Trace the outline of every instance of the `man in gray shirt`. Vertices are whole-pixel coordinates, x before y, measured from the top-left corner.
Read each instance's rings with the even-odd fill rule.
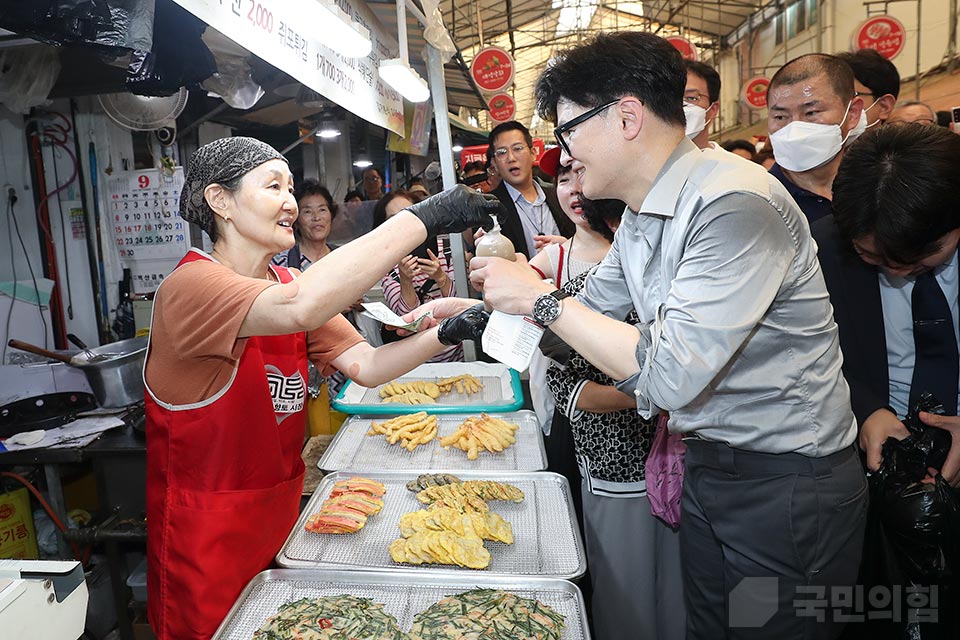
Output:
[[[670,431],[684,433],[687,447],[680,532],[689,638],[830,638],[838,631],[830,588],[856,583],[865,521],[867,483],[853,445],[856,433],[847,384],[842,377],[838,333],[806,219],[784,188],[760,167],[747,164],[720,150],[700,150],[684,136],[683,95],[687,75],[680,55],[665,41],[648,33],[603,34],[562,54],[543,74],[536,89],[540,115],[560,123],[555,132],[565,162],[579,175],[586,198],[621,198],[628,206],[612,248],[577,300],[563,299],[553,286],[536,278],[524,263],[476,257],[470,278],[496,310],[533,316],[635,396],[642,415],[670,412]],[[643,323],[635,327],[622,321],[633,307]]]

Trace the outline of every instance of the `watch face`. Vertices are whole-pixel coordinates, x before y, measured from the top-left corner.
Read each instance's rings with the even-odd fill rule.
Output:
[[[536,300],[533,307],[533,319],[543,326],[547,326],[558,318],[560,313],[560,302],[550,295],[543,295]]]

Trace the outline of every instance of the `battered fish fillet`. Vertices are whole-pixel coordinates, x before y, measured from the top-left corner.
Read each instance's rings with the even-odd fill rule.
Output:
[[[449,564],[476,569],[484,569],[489,565],[491,557],[480,538],[474,535],[461,537],[450,531],[422,531],[414,533],[410,538],[401,538],[392,542],[388,550],[394,562],[418,565],[426,563]]]
[[[427,394],[414,391],[410,391],[401,394],[388,396],[381,401],[384,403],[393,403],[415,405],[432,404],[436,404],[436,399]]]
[[[477,536],[483,539],[511,544],[514,542],[512,526],[499,515],[491,511],[481,513],[474,511],[463,512],[449,507],[441,507],[402,514],[399,524],[402,537],[408,538],[421,531],[450,531],[460,536]]]
[[[441,390],[436,383],[427,381],[413,381],[404,383],[393,382],[389,382],[382,387],[379,392],[380,397],[385,399],[392,396],[396,396],[411,392],[414,392],[426,395],[433,399],[439,398],[441,394]]]
[[[441,486],[429,487],[419,492],[416,497],[422,503],[427,504],[443,500],[451,507],[450,500],[463,499],[474,497],[486,501],[495,501],[493,500],[520,502],[524,500],[524,493],[518,488],[509,484],[483,480],[468,480],[468,481]]]
[[[439,498],[435,501],[429,504],[428,509],[448,507],[461,512],[473,511],[476,512],[485,512],[490,511],[489,505],[482,499],[473,495],[451,494]]]

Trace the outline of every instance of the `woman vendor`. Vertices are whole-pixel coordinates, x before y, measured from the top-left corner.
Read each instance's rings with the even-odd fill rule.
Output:
[[[205,230],[214,242],[210,255],[193,248],[158,288],[144,373],[146,391],[149,620],[159,640],[210,638],[247,582],[270,564],[297,519],[304,471],[300,457],[305,431],[305,378],[308,359],[325,373],[338,369],[360,384],[373,387],[400,375],[472,333],[468,321],[458,316],[409,338],[374,350],[340,314],[428,236],[490,223],[488,212],[496,212],[499,202],[462,186],[433,197],[402,212],[377,229],[339,249],[336,260],[322,260],[303,273],[270,264],[271,258],[294,244],[293,224],[298,214],[288,162],[270,146],[248,137],[220,139],[200,148],[191,159],[181,197],[181,216]]]

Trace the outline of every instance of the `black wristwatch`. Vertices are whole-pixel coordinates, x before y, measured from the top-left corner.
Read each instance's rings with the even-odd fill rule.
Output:
[[[547,327],[558,319],[562,310],[562,305],[561,301],[565,298],[569,297],[570,294],[560,288],[548,294],[544,294],[538,297],[534,303],[533,307],[532,316],[535,321],[542,326]]]

